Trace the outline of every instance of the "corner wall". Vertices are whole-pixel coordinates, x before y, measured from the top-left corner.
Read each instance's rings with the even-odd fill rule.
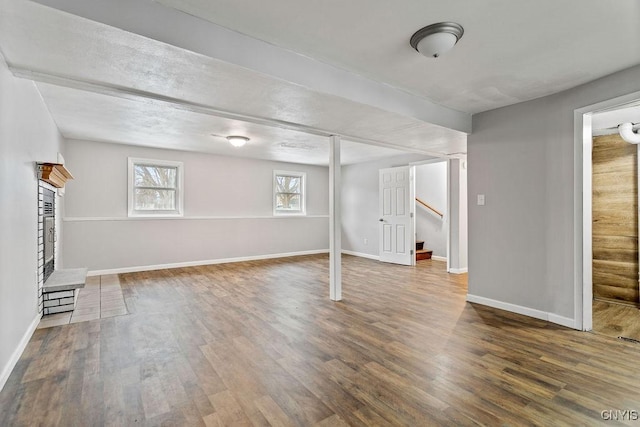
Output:
[[[64,258],[66,267],[88,267],[93,273],[109,271],[130,271],[272,256],[284,254],[327,251],[328,245],[328,168],[321,167],[158,149],[85,141],[68,141],[65,159],[75,178],[67,186],[65,200]],[[179,161],[184,162],[184,217],[172,219],[127,218],[127,162],[129,157]],[[274,169],[307,172],[307,217],[274,217],[272,211],[272,174]]]
[[[0,290],[0,390],[5,383],[39,321],[37,272],[38,266],[37,254],[38,230],[38,180],[35,162],[57,162],[57,153],[62,151],[63,141],[34,83],[30,81],[14,78],[0,55]]]
[[[473,132],[468,139],[469,227],[469,299],[543,318],[568,326],[576,326],[574,307],[578,302],[574,286],[581,286],[582,217],[581,180],[582,168],[581,148],[577,151],[574,142],[574,110],[579,108],[640,90],[640,65],[558,94],[474,115]],[[486,206],[476,206],[476,194],[486,194]]]

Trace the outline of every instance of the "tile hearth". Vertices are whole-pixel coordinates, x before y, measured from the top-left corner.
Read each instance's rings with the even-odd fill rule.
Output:
[[[87,277],[85,288],[80,289],[75,310],[70,312],[48,315],[42,318],[38,326],[39,329],[68,324],[94,320],[128,314],[119,280],[117,275],[105,275],[99,276]]]
[[[77,268],[75,269],[65,269],[53,271],[44,284],[42,288],[44,303],[43,313],[46,315],[73,311],[79,294],[79,289],[84,287],[86,282],[87,272],[87,268]]]

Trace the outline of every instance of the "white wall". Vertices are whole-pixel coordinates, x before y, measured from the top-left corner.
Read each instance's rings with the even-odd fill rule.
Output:
[[[581,151],[574,148],[574,110],[585,106],[640,90],[640,65],[562,93],[475,115],[472,134],[468,137],[469,211],[469,294],[508,305],[512,308],[523,307],[539,315],[550,313],[550,319],[565,324],[574,320],[574,282],[581,284],[581,225],[581,181]],[[476,194],[486,194],[486,206],[476,206]]]
[[[444,214],[444,220],[419,204],[416,204],[416,239],[425,241],[425,248],[432,250],[434,256],[447,257],[447,239],[448,227],[445,221],[448,219],[447,206],[447,161],[441,161],[436,163],[432,163],[416,166],[416,197],[420,199],[434,208]]]
[[[56,162],[58,152],[62,150],[63,141],[33,82],[14,78],[8,70],[4,61],[0,55],[0,291],[0,390],[4,384],[38,321],[37,254],[37,240],[38,236],[37,209],[38,181],[35,162],[40,161]]]
[[[379,253],[379,226],[378,173],[379,169],[406,165],[411,162],[426,160],[425,156],[410,154],[377,161],[361,163],[342,167],[342,250],[350,251],[377,257]],[[366,238],[367,244],[363,243]]]
[[[172,264],[194,263],[214,260],[308,251],[328,250],[328,168],[221,156],[84,141],[67,141],[65,160],[75,179],[67,185],[65,200],[64,264],[69,267],[85,266],[93,271],[116,270],[135,270],[144,267]],[[184,219],[127,219],[127,160],[128,156],[141,158],[184,161]],[[272,174],[274,169],[307,172],[307,217],[272,217]]]

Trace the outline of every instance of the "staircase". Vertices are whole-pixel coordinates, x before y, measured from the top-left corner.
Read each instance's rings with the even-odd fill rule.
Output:
[[[424,241],[416,241],[416,261],[431,259],[433,251],[428,249],[424,249]]]

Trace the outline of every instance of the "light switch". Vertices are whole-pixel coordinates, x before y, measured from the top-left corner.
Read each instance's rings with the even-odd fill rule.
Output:
[[[485,195],[483,194],[478,194],[477,197],[477,205],[480,206],[484,206],[485,204]]]

